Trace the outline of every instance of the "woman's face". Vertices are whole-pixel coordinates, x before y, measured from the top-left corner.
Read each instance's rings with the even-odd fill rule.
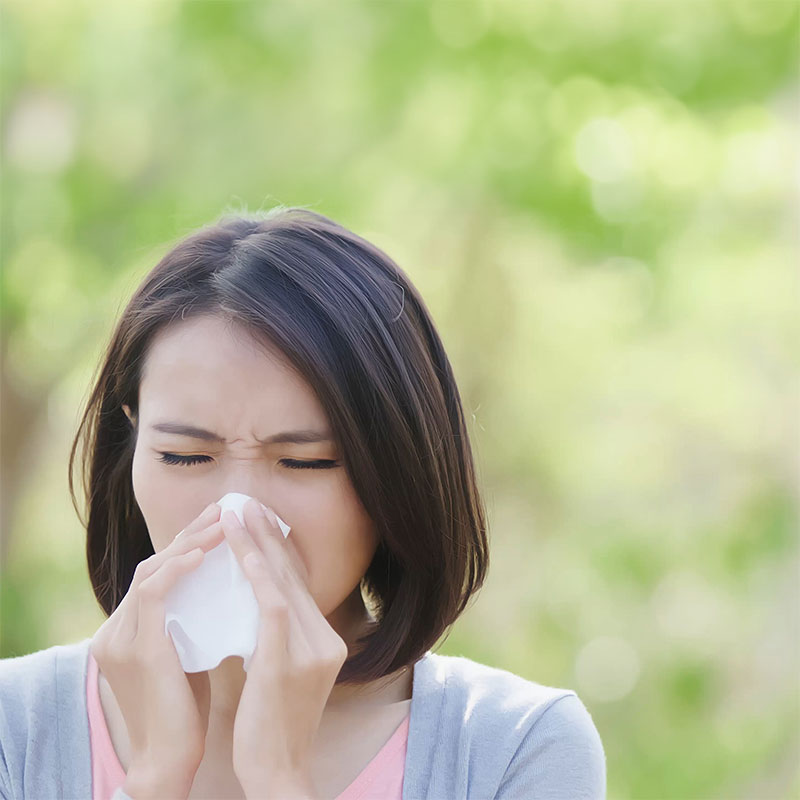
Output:
[[[331,435],[328,419],[310,386],[276,352],[269,356],[243,329],[229,325],[219,317],[203,316],[175,323],[157,334],[147,356],[139,392],[138,433],[132,469],[133,489],[156,552],[163,550],[206,506],[229,492],[246,493],[272,509],[292,528],[289,535],[308,571],[309,590],[326,618],[353,595],[378,546],[373,526],[353,489]],[[268,441],[297,431],[319,433],[319,441]],[[208,438],[195,430],[191,436],[161,427],[188,426],[208,432]]]

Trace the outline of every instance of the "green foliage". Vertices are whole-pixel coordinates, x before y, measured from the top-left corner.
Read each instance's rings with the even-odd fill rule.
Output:
[[[162,2],[112,3],[37,1],[5,4],[2,31],[4,213],[1,220],[4,480],[0,657],[89,636],[103,621],[86,576],[83,535],[67,495],[66,456],[92,374],[115,320],[137,283],[175,240],[223,212],[302,204],[333,217],[381,245],[412,276],[440,328],[462,390],[491,519],[492,563],[489,581],[441,647],[541,682],[575,688],[592,713],[607,749],[610,798],[797,797],[798,669],[796,463],[790,427],[796,416],[796,206],[798,4],[781,0],[491,2]]]

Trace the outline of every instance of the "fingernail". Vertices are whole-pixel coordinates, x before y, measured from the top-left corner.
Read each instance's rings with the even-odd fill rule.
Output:
[[[222,513],[221,520],[222,524],[223,522],[223,527],[230,526],[235,528],[242,527],[237,514],[232,510],[229,509]]]
[[[274,527],[278,527],[278,523],[276,515],[272,509],[268,507],[265,508],[265,513],[271,523]]]

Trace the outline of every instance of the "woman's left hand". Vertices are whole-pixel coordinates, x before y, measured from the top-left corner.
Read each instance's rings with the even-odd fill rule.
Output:
[[[338,674],[348,655],[347,645],[326,620],[307,588],[308,573],[293,543],[284,537],[271,511],[265,512],[257,500],[249,499],[242,510],[246,527],[241,525],[233,511],[223,512],[222,521],[227,541],[252,585],[259,605],[260,621],[257,645],[251,658],[234,722],[233,741],[233,769],[247,797],[314,798],[315,790],[311,774],[312,748],[326,704]]]

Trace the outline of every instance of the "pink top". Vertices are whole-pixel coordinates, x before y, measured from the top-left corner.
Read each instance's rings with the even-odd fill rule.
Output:
[[[337,796],[336,800],[402,800],[402,789],[409,722],[409,714],[403,721],[376,755],[356,778]],[[92,768],[92,800],[110,800],[113,794],[124,782],[126,774],[116,755],[102,709],[99,691],[99,674],[97,662],[89,652],[87,676],[87,708],[89,724]]]

